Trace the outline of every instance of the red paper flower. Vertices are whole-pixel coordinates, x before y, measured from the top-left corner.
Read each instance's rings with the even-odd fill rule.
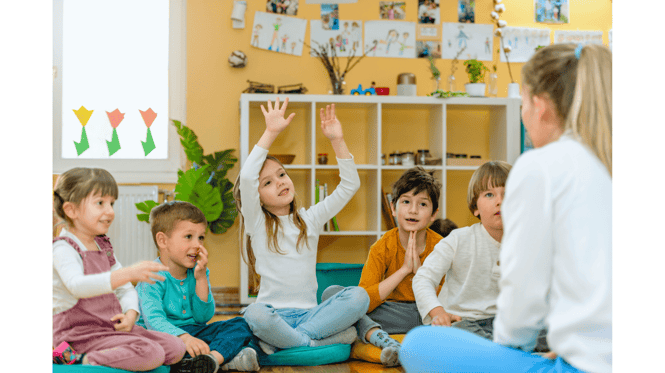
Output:
[[[117,128],[120,123],[124,118],[125,113],[121,113],[118,109],[116,109],[112,112],[106,112],[107,114],[112,127]]]
[[[144,111],[139,110],[140,113],[144,121],[145,124],[149,129],[157,115],[150,107],[148,110]]]

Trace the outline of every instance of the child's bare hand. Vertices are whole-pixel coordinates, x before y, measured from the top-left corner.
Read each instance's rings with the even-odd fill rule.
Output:
[[[279,133],[283,130],[288,126],[295,115],[295,113],[290,114],[288,118],[284,119],[285,112],[289,101],[287,96],[281,108],[279,106],[280,102],[278,97],[276,100],[274,109],[270,100],[267,101],[268,110],[265,109],[263,105],[261,105],[261,109],[264,115],[266,124],[266,130],[275,133]]]
[[[130,310],[133,314],[125,314],[121,313],[117,314],[111,318],[112,322],[120,321],[118,323],[114,323],[114,328],[116,331],[129,332],[131,331],[136,320],[136,311]]]
[[[156,272],[163,271],[169,271],[168,267],[164,265],[157,262],[151,261],[143,261],[133,265],[129,267],[125,268],[129,272],[132,282],[141,282],[141,281],[153,284],[157,281],[164,281],[165,277],[161,276]]]
[[[321,128],[323,133],[329,140],[342,139],[343,135],[341,124],[336,117],[335,112],[335,104],[331,104],[326,106],[325,113],[322,107],[320,111],[321,123]]]
[[[194,276],[196,280],[206,279],[206,272],[208,260],[208,253],[206,249],[201,245],[199,248],[199,252],[197,256],[198,258],[194,271]]]
[[[407,244],[407,248],[405,250],[405,255],[404,262],[401,268],[406,274],[415,273],[414,263],[415,263],[414,259],[415,253],[415,232],[409,232],[409,239]],[[417,257],[415,258],[419,261]]]
[[[208,354],[210,351],[209,345],[203,341],[188,334],[183,334],[178,337],[185,343],[186,349],[190,356],[194,357],[203,354]]]
[[[461,321],[462,320],[460,316],[456,315],[450,314],[444,311],[444,312],[432,318],[431,325],[436,326],[451,326],[452,323],[457,321]]]
[[[416,240],[417,234],[415,231],[411,231],[413,232],[410,232],[409,241],[408,245],[411,247],[412,253],[412,261],[413,259],[412,272],[415,274],[421,266],[421,263],[419,257],[418,251],[416,247]]]

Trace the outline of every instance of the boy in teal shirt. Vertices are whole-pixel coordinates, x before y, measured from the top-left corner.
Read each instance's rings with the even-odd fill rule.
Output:
[[[160,257],[154,260],[167,266],[169,271],[158,272],[167,280],[152,283],[142,282],[135,286],[139,296],[140,317],[137,323],[147,329],[159,331],[177,336],[183,340],[190,358],[183,359],[179,368],[183,371],[202,373],[215,373],[221,365],[222,370],[257,371],[259,367],[256,351],[247,345],[255,338],[245,320],[240,317],[208,324],[215,311],[215,304],[210,287],[207,260],[208,253],[202,244],[206,231],[207,223],[204,215],[197,207],[187,202],[175,201],[162,204],[152,210],[150,220],[153,238],[159,250]]]

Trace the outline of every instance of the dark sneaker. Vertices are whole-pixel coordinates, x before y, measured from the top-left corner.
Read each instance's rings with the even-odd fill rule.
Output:
[[[170,372],[173,373],[215,373],[218,367],[218,363],[214,357],[208,354],[204,355],[199,355],[193,358],[184,358],[178,363],[172,365]]]

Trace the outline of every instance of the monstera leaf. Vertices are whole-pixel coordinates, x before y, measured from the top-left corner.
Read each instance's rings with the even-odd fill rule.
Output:
[[[145,200],[147,201],[136,203],[135,206],[136,206],[138,210],[144,212],[141,214],[137,214],[137,217],[139,221],[149,222],[150,213],[152,209],[153,208],[158,205],[158,203],[152,200]]]
[[[217,220],[224,208],[219,191],[214,189],[210,184],[206,183],[209,176],[208,170],[209,164],[196,169],[191,169],[185,172],[179,172],[178,182],[175,189],[175,199],[189,202],[198,207],[204,214],[207,221],[211,222]]]
[[[201,146],[198,142],[198,137],[191,129],[186,126],[182,125],[180,121],[174,121],[173,122],[175,127],[177,128],[177,132],[181,138],[180,142],[183,147],[185,153],[188,160],[195,164],[200,165],[203,163],[203,150]]]
[[[235,203],[232,192],[233,184],[224,178],[217,187],[222,191],[222,204],[226,207],[215,221],[210,222],[210,228],[212,232],[217,234],[226,232],[226,230],[232,226],[237,216],[237,211],[235,208]]]

